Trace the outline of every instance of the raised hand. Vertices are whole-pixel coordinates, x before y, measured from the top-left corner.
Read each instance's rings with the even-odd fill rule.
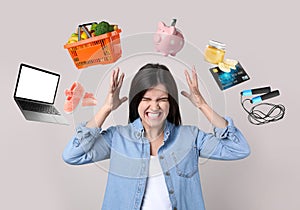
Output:
[[[198,108],[199,108],[206,117],[215,127],[224,128],[228,125],[228,122],[222,117],[218,114],[208,105],[203,97],[200,92],[198,86],[198,80],[195,68],[193,66],[192,73],[192,79],[190,76],[187,70],[186,69],[184,73],[186,77],[186,78],[190,91],[190,93],[185,92],[187,91],[182,91],[181,94],[186,97]]]
[[[107,117],[111,112],[112,111],[118,108],[121,104],[127,100],[127,97],[123,97],[120,99],[119,97],[120,89],[122,86],[124,77],[124,73],[122,73],[119,77],[119,68],[118,68],[112,72],[110,80],[110,85],[108,93],[104,104],[95,115],[86,125],[86,127],[92,128],[93,127],[102,127],[103,124]]]
[[[186,69],[184,72],[188,86],[189,86],[189,93],[185,91],[181,91],[181,94],[190,100],[196,107],[200,108],[207,103],[201,94],[198,87],[198,80],[195,68],[193,66],[192,73],[192,79]]]
[[[122,97],[120,100],[119,93],[120,95],[120,90],[122,86],[124,77],[124,73],[121,73],[120,77],[119,75],[120,71],[118,67],[115,71],[114,69],[111,75],[109,91],[105,101],[105,106],[109,108],[110,111],[112,111],[118,108],[121,104],[127,100],[127,97]]]

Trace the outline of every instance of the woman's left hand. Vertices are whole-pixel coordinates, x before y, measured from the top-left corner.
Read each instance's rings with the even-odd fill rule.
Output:
[[[201,94],[198,87],[198,80],[196,72],[195,67],[193,67],[192,72],[192,79],[186,69],[184,72],[188,86],[189,86],[190,93],[189,93],[185,91],[181,91],[181,94],[190,100],[196,107],[200,108],[207,103]]]

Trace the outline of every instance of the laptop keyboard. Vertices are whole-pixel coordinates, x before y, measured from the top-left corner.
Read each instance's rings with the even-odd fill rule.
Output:
[[[26,101],[20,101],[20,100],[18,101],[21,106],[24,110],[37,112],[49,114],[60,115],[59,111],[53,106],[51,105],[42,104],[34,103]]]

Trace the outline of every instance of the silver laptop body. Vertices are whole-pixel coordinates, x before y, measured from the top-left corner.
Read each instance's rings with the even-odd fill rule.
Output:
[[[33,121],[53,123],[60,124],[69,125],[67,120],[54,105],[56,95],[60,78],[59,74],[52,72],[33,66],[27,64],[21,63],[19,69],[19,71],[14,94],[14,99],[20,109],[26,120]]]

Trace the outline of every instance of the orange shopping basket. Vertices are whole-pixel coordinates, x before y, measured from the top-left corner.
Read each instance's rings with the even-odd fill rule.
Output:
[[[64,48],[68,50],[71,57],[74,63],[78,69],[84,68],[90,66],[100,64],[107,64],[112,63],[119,59],[122,53],[120,41],[120,37],[121,29],[120,29],[97,36],[93,37],[91,36],[86,27],[86,25],[91,25],[92,23],[85,24],[79,25],[78,30],[78,42],[67,44],[64,45]],[[88,38],[84,40],[80,40],[81,29],[87,34]]]

